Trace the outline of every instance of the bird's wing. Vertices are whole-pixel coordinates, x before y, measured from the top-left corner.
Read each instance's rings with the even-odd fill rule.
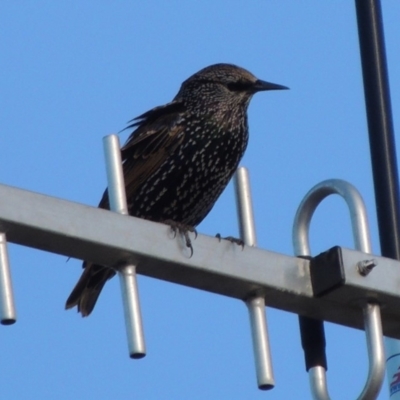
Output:
[[[140,185],[148,179],[161,165],[168,157],[177,148],[184,138],[184,130],[181,118],[181,113],[183,110],[183,105],[179,102],[173,102],[163,106],[157,107],[136,118],[140,122],[135,122],[128,127],[138,126],[130,136],[121,150],[123,163],[123,167],[127,199],[133,196]],[[104,194],[99,206],[103,208],[109,208],[107,190]]]

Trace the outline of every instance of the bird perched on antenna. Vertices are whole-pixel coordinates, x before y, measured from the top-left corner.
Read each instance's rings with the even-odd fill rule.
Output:
[[[234,65],[221,63],[204,68],[184,81],[173,101],[165,105],[156,107],[134,119],[132,124],[127,127],[135,129],[121,150],[128,208],[130,215],[157,222],[165,223],[184,231],[193,230],[208,214],[233,175],[245,151],[248,141],[247,109],[252,96],[259,91],[287,89],[287,87],[260,80],[246,70]],[[66,302],[66,309],[76,306],[83,316],[88,316],[92,311],[105,282],[117,273],[110,268],[85,261],[83,265],[84,270],[78,282]],[[98,206],[105,209],[109,208],[107,189]]]

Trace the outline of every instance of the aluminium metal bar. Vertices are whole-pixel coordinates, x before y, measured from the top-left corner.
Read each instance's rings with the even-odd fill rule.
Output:
[[[365,332],[366,332],[366,340],[368,348],[369,362],[368,378],[362,392],[358,398],[368,400],[377,398],[381,389],[383,381],[385,368],[385,357],[381,319],[380,308],[379,304],[369,302],[363,308]]]
[[[381,5],[379,0],[355,0],[356,10],[365,99],[375,196],[381,252],[383,256],[400,260],[400,205],[399,182],[390,93]],[[400,389],[396,384],[392,385],[392,381],[395,381],[400,367],[400,343],[391,339],[386,339],[387,363],[387,375],[392,399],[400,400]]]
[[[199,235],[194,242],[194,255],[190,258],[186,251],[185,243],[180,238],[172,239],[169,226],[84,205],[0,184],[0,231],[7,233],[7,241],[112,267],[118,266],[122,262],[136,264],[137,273],[156,278],[243,300],[252,295],[264,295],[268,306],[356,328],[363,329],[363,320],[356,299],[372,297],[385,306],[381,309],[384,335],[400,339],[400,301],[398,283],[400,279],[400,261],[373,255],[378,266],[365,277],[357,273],[357,263],[372,258],[370,254],[341,248],[345,278],[342,287],[320,298],[314,298],[310,275],[310,261],[299,258],[248,246],[243,249],[235,244],[206,235]],[[341,292],[341,296],[334,298],[335,292]]]
[[[309,381],[310,385],[313,389],[313,398],[320,400],[330,400],[329,394],[328,394],[325,369],[321,367],[315,367],[310,370],[309,377]],[[367,341],[371,343],[378,343],[378,337],[382,337],[382,334],[380,321],[380,311],[379,306],[375,305],[368,305],[368,307],[372,307],[366,313],[364,308],[365,326],[370,326],[367,332],[372,332],[377,336],[375,340],[368,339]],[[359,398],[363,398],[368,400],[377,398],[382,382],[382,378],[379,384],[379,377],[373,377],[374,381],[374,386],[366,394],[365,387]],[[384,363],[383,357],[378,363]],[[376,351],[376,349],[372,349],[372,351]],[[379,353],[383,356],[383,353]],[[379,367],[377,368],[381,369],[383,368]]]
[[[236,172],[234,180],[237,208],[239,225],[240,237],[248,247],[256,247],[257,245],[255,222],[252,203],[250,181],[248,169],[244,167],[239,167]]]
[[[330,179],[321,182],[313,187],[306,195],[298,208],[298,212],[295,217],[293,236],[293,240],[295,251],[298,255],[308,256],[311,252],[309,244],[308,236],[311,218],[318,204],[326,197],[332,194],[337,194],[345,199],[349,209],[352,227],[355,248],[366,253],[372,253],[368,224],[367,213],[364,202],[360,194],[354,186],[342,180],[336,179]]]
[[[4,325],[8,325],[12,324],[16,322],[16,313],[15,309],[13,292],[11,276],[7,247],[7,242],[5,233],[0,232],[0,322]]]
[[[327,387],[326,374],[326,369],[320,366],[311,368],[308,375],[309,379],[309,384],[312,389],[312,395],[314,400],[330,400]]]
[[[118,266],[118,273],[120,280],[124,311],[129,353],[131,358],[143,358],[146,354],[145,341],[144,337],[138,290],[135,265],[129,263]],[[106,167],[108,186],[108,194],[111,210],[123,215],[128,215],[128,209],[127,205],[119,139],[117,135],[109,135],[103,138],[104,152],[106,163]]]
[[[314,186],[306,195],[298,208],[293,227],[293,241],[296,254],[303,256],[310,256],[309,235],[309,228],[314,211],[324,198],[332,194],[337,194],[343,197],[349,209],[354,240],[356,248],[366,253],[372,253],[366,207],[361,196],[354,186],[342,180],[332,179],[321,182]],[[369,360],[368,377],[362,392],[358,398],[367,400],[376,398],[382,385],[384,374],[384,351],[380,307],[376,301],[370,301],[367,295],[362,305]],[[315,365],[307,366],[313,398],[317,400],[324,400],[329,399],[325,372],[327,363],[320,363],[317,356]],[[318,330],[323,336],[323,321],[312,321],[320,325]],[[319,355],[320,359],[325,360],[325,348],[321,346],[320,350],[323,354]],[[302,337],[311,333],[309,330],[301,331]],[[310,349],[305,347],[306,359]],[[361,274],[360,269],[356,268],[356,273]],[[307,326],[306,321],[300,327]],[[324,337],[319,340],[324,342]],[[302,338],[302,342],[308,341]]]
[[[256,370],[258,386],[260,389],[267,390],[272,389],[275,384],[272,365],[268,331],[265,306],[265,300],[263,296],[255,295],[245,300],[249,313],[253,345],[254,356],[256,364]],[[246,246],[254,247],[257,246],[255,225],[253,212],[249,174],[247,169],[243,167],[239,167],[235,175],[234,183],[235,183],[237,206],[239,224],[240,232],[240,236]]]

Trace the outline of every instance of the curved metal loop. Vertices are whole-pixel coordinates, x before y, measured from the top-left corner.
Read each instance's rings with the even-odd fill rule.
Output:
[[[344,180],[334,179],[330,179],[322,182],[313,187],[306,195],[298,208],[295,218],[293,228],[293,241],[295,254],[298,256],[311,256],[308,236],[310,223],[314,212],[323,199],[332,194],[337,194],[344,198],[349,208],[353,232],[355,247],[358,250],[368,253],[372,252],[366,208],[363,200],[360,194],[354,186]]]
[[[309,241],[309,227],[314,211],[324,198],[332,194],[337,194],[344,198],[349,208],[354,240],[356,249],[368,253],[372,252],[366,208],[361,195],[354,186],[345,181],[337,179],[330,179],[322,182],[313,187],[306,195],[298,208],[293,225],[293,243],[296,256],[311,256]],[[379,305],[368,303],[364,308],[364,321],[369,359],[369,368],[367,380],[362,392],[358,398],[360,400],[375,399],[379,393],[383,380],[385,359],[384,354],[382,330]],[[310,384],[313,398],[317,400],[326,400],[330,399],[327,388],[326,372],[323,367],[317,366],[309,369]]]

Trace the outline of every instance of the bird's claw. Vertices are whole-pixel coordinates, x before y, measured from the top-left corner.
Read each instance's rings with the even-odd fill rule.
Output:
[[[191,258],[193,254],[193,249],[192,242],[189,236],[189,232],[191,232],[195,234],[195,238],[196,240],[198,234],[196,229],[194,227],[190,226],[175,221],[169,220],[167,220],[163,222],[171,227],[171,229],[174,234],[174,239],[176,236],[177,232],[178,232],[183,235],[183,236],[185,240],[185,246],[189,248],[191,253],[190,256]]]
[[[244,246],[245,244],[243,240],[239,238],[237,238],[230,236],[222,238],[220,234],[216,234],[216,239],[217,237],[220,242],[222,239],[230,241],[232,243],[234,243],[242,247],[242,251],[244,248]]]

